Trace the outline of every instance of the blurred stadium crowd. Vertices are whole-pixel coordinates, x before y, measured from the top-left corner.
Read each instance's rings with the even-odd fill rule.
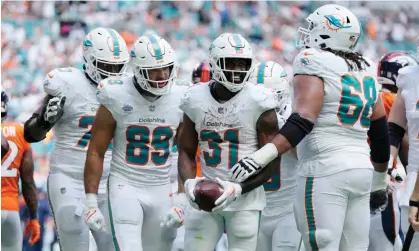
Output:
[[[9,118],[22,122],[29,118],[44,94],[42,88],[45,74],[54,68],[62,66],[71,66],[82,67],[81,42],[88,31],[99,26],[113,28],[120,32],[130,47],[139,35],[148,32],[155,32],[170,42],[177,53],[181,78],[190,80],[193,67],[200,61],[206,58],[211,41],[224,32],[231,31],[242,34],[252,45],[258,60],[273,60],[281,64],[290,74],[292,60],[297,53],[295,45],[298,27],[307,25],[304,19],[310,12],[326,2],[301,1],[273,2],[212,2],[208,1],[194,2],[153,2],[147,1],[135,2],[111,1],[90,2],[82,1],[11,2],[1,1],[1,19],[1,69],[2,87],[10,95]],[[419,35],[419,5],[414,2],[363,2],[339,1],[339,4],[349,7],[361,22],[364,32],[357,50],[376,62],[386,52],[395,50],[412,51],[416,49],[416,39]],[[52,133],[44,141],[33,145],[35,168],[35,178],[40,191],[46,191],[45,183],[48,172],[48,156],[54,144]]]

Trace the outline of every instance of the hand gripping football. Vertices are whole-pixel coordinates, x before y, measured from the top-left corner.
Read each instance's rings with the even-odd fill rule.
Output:
[[[223,191],[223,190],[215,181],[209,180],[203,180],[197,184],[194,190],[195,202],[197,203],[201,210],[203,210],[209,212],[215,207],[215,201],[222,195]]]

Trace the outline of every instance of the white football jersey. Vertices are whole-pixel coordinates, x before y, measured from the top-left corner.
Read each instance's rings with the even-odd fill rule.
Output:
[[[91,136],[91,129],[99,104],[96,98],[96,85],[91,82],[86,76],[84,71],[70,67],[68,68],[61,68],[55,69],[47,74],[44,84],[44,91],[48,94],[54,96],[62,95],[66,96],[63,115],[53,127],[55,142],[55,146],[52,152],[50,162],[50,173],[61,172],[71,176],[77,179],[83,180],[85,163],[88,146]],[[111,151],[108,151],[105,155],[104,165],[102,178],[106,179],[109,174]]]
[[[297,184],[296,183],[298,160],[289,152],[282,154],[281,159],[280,168],[278,172],[274,174],[270,180],[264,184],[264,188],[266,193],[266,207],[273,207],[277,208],[277,213],[288,212],[292,211],[293,205],[293,201],[295,197],[296,189]],[[281,129],[284,123],[280,123],[282,119],[287,119],[291,114],[291,104],[286,104],[282,112],[283,114],[278,114],[279,129],[280,127]]]
[[[301,141],[297,147],[297,153],[300,164],[305,163],[304,167],[300,165],[303,176],[318,176],[327,175],[354,168],[372,168],[369,156],[370,150],[367,141],[367,134],[370,124],[370,118],[378,97],[376,86],[376,66],[371,62],[365,71],[349,71],[348,66],[344,59],[326,51],[314,49],[307,49],[300,52],[296,57],[293,63],[294,75],[310,75],[317,76],[324,81],[324,98],[323,105],[312,132]]]
[[[116,128],[114,133],[112,158],[110,175],[123,179],[134,185],[161,185],[170,183],[171,150],[173,146],[173,142],[176,135],[177,129],[183,118],[183,113],[179,108],[180,100],[184,92],[190,83],[176,80],[170,92],[154,101],[149,101],[140,94],[134,84],[134,76],[128,73],[122,77],[114,77],[107,79],[99,84],[97,91],[97,95],[99,102],[109,110],[116,121]]]
[[[404,99],[405,103],[406,115],[408,128],[409,144],[409,149],[408,156],[409,160],[408,171],[414,171],[419,172],[419,85],[418,81],[419,77],[419,66],[411,66],[400,69],[397,81],[398,86],[401,90],[401,94]]]
[[[270,90],[260,86],[256,86],[249,83],[245,85],[241,91],[228,101],[221,103],[217,102],[210,93],[210,84],[206,85],[196,85],[186,92],[182,100],[180,107],[185,113],[195,124],[195,129],[198,134],[200,151],[200,158],[202,173],[204,177],[211,179],[219,178],[223,180],[229,180],[228,170],[242,158],[248,156],[259,149],[258,139],[256,129],[256,123],[262,113],[268,110],[278,107],[278,102],[276,98],[276,94]],[[246,194],[243,194],[240,198],[225,209],[226,211],[249,210],[262,210],[266,203],[263,185]]]

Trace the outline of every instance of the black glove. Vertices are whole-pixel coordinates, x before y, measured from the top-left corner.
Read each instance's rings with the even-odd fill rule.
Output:
[[[388,188],[384,190],[378,190],[370,193],[370,210],[371,214],[375,214],[378,212],[384,211],[387,208],[388,202],[389,189]]]

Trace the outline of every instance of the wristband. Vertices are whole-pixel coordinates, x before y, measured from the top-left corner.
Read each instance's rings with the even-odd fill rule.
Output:
[[[409,206],[415,207],[419,208],[419,201],[415,201],[411,200],[409,202]]]
[[[278,157],[278,151],[276,147],[273,143],[269,143],[265,145],[262,148],[255,152],[250,156],[257,164],[263,168],[271,162],[276,158]]]
[[[87,193],[86,196],[86,206],[89,208],[96,208],[98,207],[97,196],[96,194],[91,193]]]
[[[37,211],[33,212],[29,211],[29,216],[30,220],[36,220],[37,218]]]

